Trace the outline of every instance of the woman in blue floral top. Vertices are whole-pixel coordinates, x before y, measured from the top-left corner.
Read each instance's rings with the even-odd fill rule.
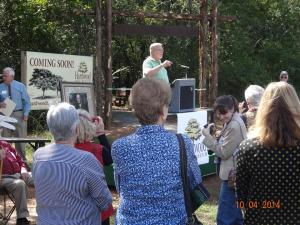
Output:
[[[169,85],[154,78],[142,78],[133,86],[132,93],[132,104],[136,115],[142,126],[132,135],[119,139],[112,144],[112,155],[114,163],[117,188],[120,194],[120,203],[116,218],[116,224],[121,225],[182,225],[186,223],[187,216],[185,209],[182,181],[181,179],[180,170],[179,144],[176,135],[165,130],[163,124],[166,119],[171,96],[171,91]],[[201,175],[193,149],[193,145],[190,139],[184,135],[184,139],[187,153],[188,171],[190,186],[192,189],[197,184],[201,182]]]

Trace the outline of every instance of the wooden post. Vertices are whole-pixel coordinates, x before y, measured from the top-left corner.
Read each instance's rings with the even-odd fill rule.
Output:
[[[218,23],[217,25],[218,19],[217,14],[219,13],[217,12],[218,6],[218,0],[212,0],[211,13],[212,18],[211,21],[211,66],[210,64],[211,70],[210,68],[211,73],[209,79],[209,107],[212,107],[217,97],[218,89],[218,51],[217,53],[218,45],[218,33],[217,29]]]
[[[112,90],[111,92],[112,84],[112,0],[108,0],[107,3],[107,71],[106,75],[105,92],[105,121],[106,129],[110,129],[111,128],[112,116]]]
[[[199,76],[200,74],[199,81],[199,90],[200,88],[199,94],[200,108],[203,108],[207,106],[207,98],[206,91],[207,84],[206,80],[207,76],[207,46],[206,42],[207,30],[207,0],[200,0],[200,17],[202,18],[199,22]]]
[[[104,79],[103,78],[103,74],[101,68],[102,64],[102,60],[101,45],[102,41],[101,22],[101,0],[96,0],[96,51],[95,70],[95,74],[94,78],[95,84],[95,90],[96,110],[96,115],[100,115],[103,119],[103,110],[102,112],[103,104],[103,100],[102,102],[103,96],[103,86],[102,84]]]

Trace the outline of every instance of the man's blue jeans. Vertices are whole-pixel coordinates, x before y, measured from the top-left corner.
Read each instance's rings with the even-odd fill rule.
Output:
[[[236,200],[235,190],[232,188],[228,187],[227,181],[223,181],[222,180],[220,193],[218,206],[217,221],[217,225],[242,225],[243,223],[243,218],[241,210],[237,207]]]

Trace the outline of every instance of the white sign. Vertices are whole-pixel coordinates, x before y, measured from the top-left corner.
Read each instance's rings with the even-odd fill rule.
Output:
[[[203,126],[207,124],[207,111],[198,111],[200,112],[182,113],[177,114],[178,123],[177,132],[180,133],[188,135],[192,141],[194,145],[194,151],[197,158],[197,161],[199,165],[208,163],[209,161],[209,157],[208,153],[207,148],[202,142],[204,138],[202,135],[201,130]]]
[[[26,51],[28,52],[22,52],[22,81],[27,87],[27,88],[31,103],[31,109],[33,110],[48,109],[50,105],[61,102],[61,92],[59,84],[59,80],[82,83],[93,83],[93,56],[84,56],[70,55],[34,52]]]

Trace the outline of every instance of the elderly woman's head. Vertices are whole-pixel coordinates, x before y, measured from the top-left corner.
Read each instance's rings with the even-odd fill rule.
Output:
[[[135,111],[135,114],[142,125],[157,124],[160,120],[164,120],[166,119],[168,107],[170,103],[171,97],[171,90],[169,85],[165,82],[156,78],[142,78],[133,86],[131,96],[131,102],[133,107]]]
[[[245,91],[245,99],[247,103],[249,108],[257,108],[259,104],[261,98],[263,94],[264,90],[265,89],[258,85],[250,85]]]
[[[92,140],[93,138],[96,134],[96,125],[93,121],[93,117],[85,110],[80,109],[78,110],[80,122],[79,123],[79,129],[78,136],[77,138],[79,143]]]
[[[49,109],[47,115],[47,124],[49,128],[49,129],[53,136],[55,141],[67,141],[71,139],[76,139],[76,128],[79,122],[79,118],[78,113],[74,106],[73,106],[68,103],[64,102],[56,105],[52,105]]]
[[[256,134],[259,138],[263,144],[267,145],[276,146],[289,146],[296,145],[298,140],[300,139],[300,104],[299,99],[295,90],[292,85],[285,82],[271,82],[267,87],[262,97],[258,110],[256,118],[255,129]]]

